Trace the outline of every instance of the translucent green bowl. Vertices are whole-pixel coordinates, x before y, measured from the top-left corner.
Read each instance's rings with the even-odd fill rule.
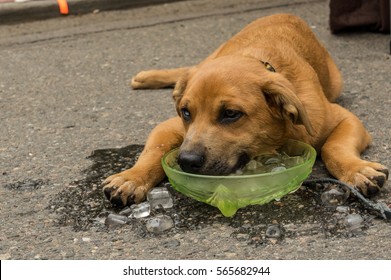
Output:
[[[298,189],[303,181],[309,176],[316,158],[316,151],[310,145],[294,140],[288,140],[286,144],[281,148],[280,152],[284,152],[289,156],[301,156],[305,159],[303,163],[287,169],[283,171],[250,175],[220,176],[212,176],[187,173],[178,170],[174,168],[179,150],[175,149],[167,153],[162,160],[162,166],[173,188],[187,196],[214,206],[218,208],[224,216],[231,217],[236,213],[238,209],[249,205],[264,204],[274,199],[278,199]]]

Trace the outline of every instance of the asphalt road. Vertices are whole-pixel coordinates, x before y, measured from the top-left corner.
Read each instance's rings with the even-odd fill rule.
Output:
[[[339,102],[359,116],[373,136],[373,145],[363,156],[391,167],[391,117],[389,36],[369,33],[331,35],[328,28],[328,1],[287,1],[228,0],[208,1],[201,0],[180,2],[129,10],[105,12],[11,25],[0,25],[0,259],[263,259],[391,259],[391,223],[374,217],[353,201],[349,202],[350,211],[360,213],[366,220],[365,226],[357,234],[339,228],[338,215],[326,209],[314,214],[305,211],[306,205],[299,193],[293,198],[264,207],[251,207],[239,211],[234,219],[223,218],[215,209],[202,204],[195,204],[179,215],[188,221],[184,228],[177,228],[161,234],[144,234],[143,225],[127,225],[110,229],[91,223],[94,216],[83,208],[93,192],[100,207],[113,211],[105,202],[98,185],[99,178],[89,185],[88,176],[95,172],[92,167],[95,157],[88,158],[95,150],[108,149],[114,151],[131,144],[142,145],[151,129],[158,123],[175,114],[170,90],[154,90],[132,91],[129,86],[129,78],[140,70],[184,66],[197,63],[222,43],[254,19],[274,13],[287,12],[303,17],[329,50],[342,71],[345,81],[344,93]],[[287,234],[282,239],[266,239],[263,230],[263,224],[280,224]],[[387,182],[382,193],[374,199],[390,203],[391,184]],[[83,216],[88,217],[86,226],[79,225]],[[318,163],[314,170],[322,171],[322,165]],[[83,184],[82,195],[78,192],[79,184]],[[318,198],[311,197],[315,205]],[[82,197],[87,193],[88,199]]]

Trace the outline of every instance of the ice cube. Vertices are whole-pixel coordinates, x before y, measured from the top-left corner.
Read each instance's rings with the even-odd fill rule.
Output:
[[[105,221],[105,225],[110,227],[111,226],[125,225],[128,220],[129,219],[125,216],[117,214],[109,214],[106,219]]]
[[[118,214],[124,216],[129,216],[131,214],[132,210],[130,207],[127,206],[121,210]]]
[[[281,161],[277,158],[279,158],[279,155],[277,154],[262,154],[255,157],[255,159],[259,164],[264,165],[268,162],[267,164],[269,164],[269,161],[271,161],[270,163],[273,163],[273,161],[277,162]]]
[[[304,158],[300,156],[296,156],[292,157],[287,157],[283,159],[282,163],[288,168],[290,168],[298,165],[304,163]]]
[[[272,157],[268,159],[264,162],[265,165],[278,164],[282,161],[281,160],[280,158],[276,156],[277,157]]]
[[[149,201],[151,209],[155,209],[159,207],[162,207],[166,209],[168,208],[172,208],[173,206],[173,200],[171,195],[169,191],[164,187],[159,187],[152,189],[147,195],[147,200]]]
[[[139,219],[140,218],[144,218],[149,216],[150,214],[150,203],[148,202],[142,202],[144,203],[137,204],[132,207],[132,213],[128,216],[130,217]]]
[[[345,226],[351,230],[351,231],[355,231],[363,227],[364,219],[358,214],[350,214],[345,217]]]
[[[272,174],[274,172],[278,172],[286,170],[286,167],[282,166],[278,166],[271,169]]]
[[[255,160],[251,160],[246,166],[247,171],[248,170],[252,170],[251,171],[256,169],[257,167],[257,162]]]
[[[341,205],[344,204],[349,196],[349,193],[346,193],[342,190],[335,189],[331,189],[327,191],[326,191],[321,194],[321,200],[324,205],[333,206]]]
[[[337,212],[342,213],[348,213],[350,211],[350,207],[348,206],[337,206],[336,209]]]
[[[147,220],[146,225],[147,230],[150,232],[152,232],[156,233],[168,230],[174,227],[174,223],[171,217],[164,215],[161,214]]]

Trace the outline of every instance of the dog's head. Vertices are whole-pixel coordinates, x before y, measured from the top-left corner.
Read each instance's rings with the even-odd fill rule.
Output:
[[[273,71],[263,63],[255,59],[229,56],[215,59],[196,67],[178,81],[174,90],[173,94],[178,114],[182,118],[186,131],[185,137],[178,156],[178,161],[184,171],[210,175],[226,175],[242,167],[253,157],[261,153],[273,151],[281,146],[286,139],[286,126],[294,124],[303,124],[310,134],[312,129],[303,105],[297,97],[293,85],[279,73]]]

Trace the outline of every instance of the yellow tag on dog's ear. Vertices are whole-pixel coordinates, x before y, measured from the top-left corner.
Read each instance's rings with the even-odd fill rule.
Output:
[[[265,67],[268,71],[275,72],[276,72],[274,68],[271,64],[267,62],[261,61],[262,65],[263,63]]]

